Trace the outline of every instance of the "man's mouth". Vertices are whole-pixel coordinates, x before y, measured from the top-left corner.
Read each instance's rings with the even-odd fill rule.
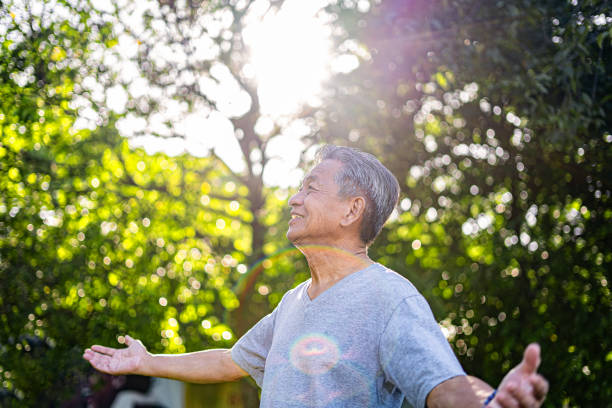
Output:
[[[304,218],[302,217],[304,216],[297,214],[291,214],[291,218],[289,222],[290,223],[298,219]]]

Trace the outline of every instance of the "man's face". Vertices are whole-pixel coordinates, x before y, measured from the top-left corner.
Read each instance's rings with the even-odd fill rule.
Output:
[[[349,208],[348,200],[343,199],[338,196],[338,187],[334,179],[338,170],[342,167],[342,163],[336,160],[324,160],[307,174],[299,191],[289,199],[292,217],[289,223],[287,238],[295,245],[301,244],[330,245],[340,239],[343,232],[339,221]]]

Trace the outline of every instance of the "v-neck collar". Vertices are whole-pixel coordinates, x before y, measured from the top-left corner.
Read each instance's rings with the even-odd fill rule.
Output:
[[[347,275],[326,289],[313,299],[311,299],[308,293],[312,280],[312,278],[309,279],[304,286],[304,292],[302,298],[307,305],[315,304],[315,303],[320,301],[320,299],[338,290],[360,275],[371,269],[373,269],[381,265],[375,261],[374,263],[362,269]]]

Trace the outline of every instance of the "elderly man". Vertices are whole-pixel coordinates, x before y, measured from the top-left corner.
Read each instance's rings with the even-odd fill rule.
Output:
[[[540,361],[539,345],[528,345],[522,362],[507,374],[496,391],[481,380],[465,374],[438,326],[425,300],[407,279],[370,259],[367,250],[396,205],[399,194],[398,181],[374,156],[354,149],[328,145],[319,152],[319,164],[306,176],[300,189],[289,201],[291,212],[287,237],[306,257],[312,277],[286,293],[274,311],[262,319],[230,349],[210,350],[178,355],[151,355],[140,342],[126,335],[127,348],[121,349],[93,346],[83,356],[98,370],[112,374],[133,373],[200,383],[228,381],[251,375],[262,389],[261,407],[400,407],[405,398],[413,407],[540,407],[548,390],[548,383],[536,372]]]

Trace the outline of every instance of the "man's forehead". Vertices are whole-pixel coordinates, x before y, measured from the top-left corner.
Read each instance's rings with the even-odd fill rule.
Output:
[[[323,161],[310,170],[310,172],[306,174],[302,182],[317,181],[319,182],[327,180],[333,180],[335,174],[339,167],[341,167],[342,163],[336,160],[323,160]]]

